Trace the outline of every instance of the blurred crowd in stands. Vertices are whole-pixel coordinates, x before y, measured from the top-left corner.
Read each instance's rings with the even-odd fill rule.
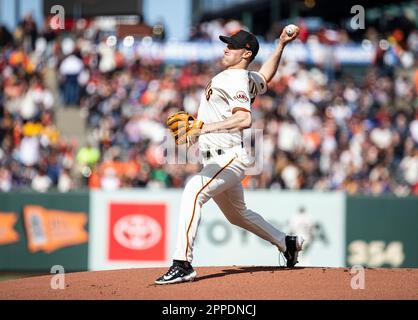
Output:
[[[42,28],[37,28],[29,14],[15,31],[0,26],[0,191],[32,188],[40,192],[56,189],[62,192],[83,188],[114,190],[120,188],[142,187],[153,188],[182,187],[189,176],[200,169],[200,164],[161,164],[165,154],[161,147],[167,133],[165,126],[167,115],[183,109],[195,115],[204,86],[221,67],[218,63],[188,63],[181,65],[167,64],[163,61],[143,59],[140,55],[128,58],[117,48],[99,37],[94,29],[76,25],[71,32],[52,31],[47,20]],[[373,65],[362,67],[361,77],[354,77],[341,66],[335,66],[331,77],[322,66],[283,60],[266,94],[256,98],[252,106],[253,128],[263,129],[263,171],[259,174],[246,177],[242,184],[247,188],[345,190],[351,194],[395,194],[399,196],[418,195],[418,33],[416,29],[406,32],[398,29],[382,34],[371,28],[365,32],[364,39],[377,47]],[[63,136],[57,127],[56,115],[63,108],[78,109],[87,127],[86,143],[82,145],[76,140]],[[216,40],[218,35],[232,32],[242,27],[238,20],[223,24],[202,25],[194,29],[191,40],[205,38]],[[339,30],[328,44],[352,41],[344,30]],[[324,40],[302,28],[301,41]],[[275,26],[268,41],[277,37]],[[256,69],[261,66],[255,64],[251,68]]]

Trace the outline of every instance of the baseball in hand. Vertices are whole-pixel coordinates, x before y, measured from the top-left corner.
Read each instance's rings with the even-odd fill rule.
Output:
[[[289,24],[291,25],[287,25],[285,28],[286,33],[288,36],[292,36],[296,31],[297,30],[297,26],[293,24]]]

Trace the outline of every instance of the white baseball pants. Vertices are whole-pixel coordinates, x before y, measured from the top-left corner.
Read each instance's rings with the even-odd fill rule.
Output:
[[[201,208],[211,197],[213,199],[229,221],[233,224],[243,228],[255,234],[265,240],[277,246],[280,251],[286,251],[285,238],[285,234],[277,229],[265,220],[261,215],[247,208],[244,199],[243,189],[241,182],[245,175],[245,171],[249,164],[248,156],[244,149],[239,146],[227,150],[224,154],[215,156],[206,162],[204,160],[204,166],[202,170],[188,181],[184,189],[181,202],[177,241],[176,247],[173,259],[192,262],[193,256],[193,247],[201,216]]]

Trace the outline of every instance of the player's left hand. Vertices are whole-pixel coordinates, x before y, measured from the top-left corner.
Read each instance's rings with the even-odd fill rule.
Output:
[[[189,144],[193,141],[195,137],[199,136],[203,126],[203,122],[197,119],[192,115],[184,111],[180,111],[170,116],[167,120],[167,125],[172,133],[174,138],[177,145],[180,145],[185,143]]]
[[[280,42],[284,45],[285,45],[297,38],[300,32],[300,30],[298,26],[294,25],[287,25],[283,30],[280,36]]]

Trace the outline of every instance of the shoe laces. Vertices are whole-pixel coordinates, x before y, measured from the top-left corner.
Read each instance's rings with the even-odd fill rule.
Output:
[[[175,264],[171,266],[170,267],[167,273],[166,274],[167,276],[171,276],[175,274],[179,268],[182,268],[178,265],[175,265]]]

